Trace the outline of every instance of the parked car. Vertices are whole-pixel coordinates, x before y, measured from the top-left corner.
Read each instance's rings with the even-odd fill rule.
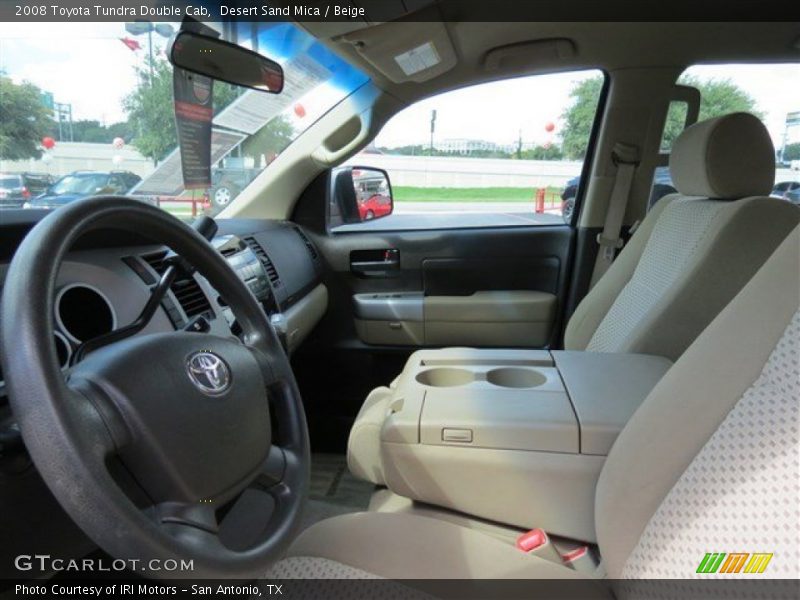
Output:
[[[7,208],[20,207],[27,201],[43,193],[53,183],[53,179],[49,174],[39,173],[24,172],[22,173],[4,173],[0,174],[0,208]]]
[[[794,204],[800,204],[800,182],[796,181],[784,181],[776,184],[773,188],[771,194],[772,196],[790,201]]]
[[[392,212],[392,201],[389,196],[381,194],[375,194],[367,199],[358,203],[359,214],[362,221],[369,220],[387,215]]]
[[[658,167],[655,170],[651,194],[648,206],[651,206],[665,195],[673,193],[677,191],[674,187],[668,167]],[[562,202],[562,215],[566,223],[570,223],[572,218],[572,214],[574,210],[575,200],[580,183],[580,176],[569,180],[561,194]]]
[[[356,197],[360,219],[364,221],[388,215],[392,212],[392,200],[386,177],[378,171],[354,168],[352,174],[354,184],[356,188]]]
[[[103,194],[126,194],[142,179],[132,172],[120,171],[103,172],[99,171],[76,171],[59,179],[41,195],[32,199],[23,205],[27,208],[56,208],[85,197]]]
[[[212,169],[212,186],[209,191],[209,198],[213,206],[219,210],[225,207],[263,170],[259,168],[217,167]]]

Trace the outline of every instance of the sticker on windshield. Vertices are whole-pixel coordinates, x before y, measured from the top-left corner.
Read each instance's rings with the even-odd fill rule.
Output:
[[[210,78],[175,67],[173,78],[175,113],[184,185],[185,189],[204,189],[209,187],[211,183],[210,165],[211,161],[211,123],[213,116],[213,82]]]

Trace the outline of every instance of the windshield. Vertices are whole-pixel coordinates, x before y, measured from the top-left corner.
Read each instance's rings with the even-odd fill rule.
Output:
[[[84,174],[82,175],[68,175],[56,182],[47,192],[54,195],[75,194],[89,194],[95,192],[98,188],[102,189],[105,185],[108,177],[94,174]]]
[[[160,207],[184,219],[203,214],[215,215],[226,207],[304,131],[330,109],[369,79],[333,53],[292,23],[233,23],[224,28],[226,38],[280,62],[285,74],[284,91],[278,95],[266,94],[215,81],[211,148],[211,186],[198,190],[184,189],[173,107],[173,69],[164,52],[176,24],[140,22],[132,23],[0,23],[0,110],[4,133],[0,138],[0,169],[7,172],[36,171],[60,180],[48,191],[57,195],[106,193],[108,185]]]

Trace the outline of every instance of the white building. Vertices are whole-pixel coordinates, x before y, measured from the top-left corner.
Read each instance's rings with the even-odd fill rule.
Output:
[[[58,141],[52,150],[46,151],[40,159],[30,159],[13,161],[5,160],[0,161],[0,172],[20,172],[25,171],[50,174],[59,177],[77,170],[95,170],[102,171],[117,170],[130,171],[142,177],[154,170],[152,161],[142,155],[133,146],[126,146],[117,150],[110,144]]]
[[[436,151],[463,155],[467,156],[480,151],[495,151],[499,149],[496,143],[484,140],[463,138],[453,138],[433,142]]]

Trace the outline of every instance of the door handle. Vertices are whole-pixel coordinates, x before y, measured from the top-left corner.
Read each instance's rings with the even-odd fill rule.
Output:
[[[392,277],[399,275],[400,267],[400,259],[399,250],[394,249],[377,250],[355,251],[351,252],[351,260],[350,264],[351,272],[361,277],[381,278]]]

